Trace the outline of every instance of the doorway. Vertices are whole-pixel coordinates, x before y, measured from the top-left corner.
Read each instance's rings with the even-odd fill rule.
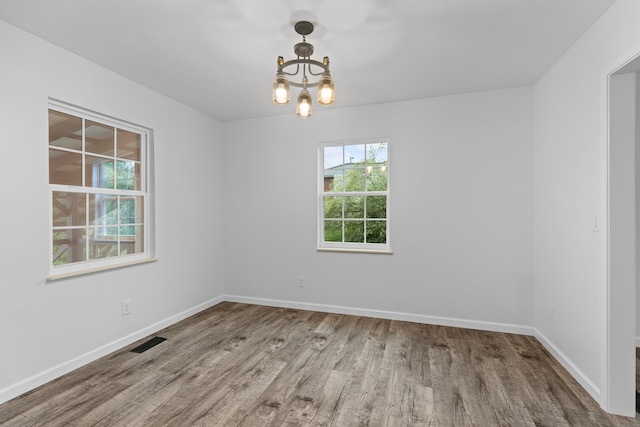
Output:
[[[635,417],[636,397],[636,322],[638,263],[638,251],[636,247],[640,240],[640,196],[640,187],[638,179],[640,175],[640,121],[638,117],[640,102],[640,55],[619,68],[608,76],[609,116],[609,134],[607,150],[607,212],[606,251],[607,277],[605,317],[606,330],[603,405],[609,412]]]

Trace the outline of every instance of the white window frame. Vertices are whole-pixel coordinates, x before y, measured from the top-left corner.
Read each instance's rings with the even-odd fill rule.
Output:
[[[317,251],[324,251],[349,252],[372,253],[391,254],[391,202],[391,172],[390,137],[379,137],[377,138],[365,138],[349,140],[330,141],[320,142],[318,148],[318,187],[317,210],[318,214],[317,231]],[[325,192],[324,171],[324,148],[332,146],[343,146],[367,144],[375,144],[377,143],[385,143],[387,151],[387,191],[381,191],[335,192],[337,191]],[[386,196],[386,243],[367,243],[339,242],[328,242],[324,241],[324,196]],[[366,227],[364,232],[366,237]]]
[[[82,161],[82,168],[83,186],[53,184],[48,182],[49,213],[48,217],[49,241],[49,264],[50,274],[47,280],[53,280],[154,261],[153,234],[153,227],[151,221],[153,217],[151,200],[150,181],[151,166],[149,162],[152,130],[148,128],[94,112],[56,100],[50,99],[47,111],[52,110],[78,117],[84,121],[88,120],[141,135],[141,148],[140,159],[141,177],[140,190],[110,189],[84,186],[86,162]],[[143,251],[136,253],[83,261],[60,265],[54,265],[53,240],[54,228],[52,223],[53,217],[53,192],[60,192],[90,194],[108,194],[115,195],[121,198],[142,197],[143,201],[143,213],[142,224],[117,224],[118,227],[143,225],[143,235],[142,239]],[[85,140],[83,132],[81,151],[62,148],[62,150],[84,154]],[[87,217],[85,228],[89,227],[89,210],[87,205],[86,213]],[[85,237],[87,247],[89,242],[89,232]],[[50,146],[47,137],[47,154]],[[112,158],[117,159],[117,152]],[[92,153],[91,156],[101,157]],[[119,213],[119,201],[117,210]],[[49,125],[47,120],[47,130]]]

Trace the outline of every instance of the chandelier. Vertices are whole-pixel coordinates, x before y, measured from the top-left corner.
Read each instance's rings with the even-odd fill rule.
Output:
[[[290,86],[302,88],[298,96],[296,112],[299,117],[304,118],[310,117],[312,113],[312,100],[308,88],[318,87],[317,100],[319,105],[333,105],[335,101],[335,92],[334,83],[329,70],[329,58],[325,56],[322,62],[311,59],[314,49],[313,45],[306,42],[306,36],[313,32],[314,26],[310,21],[298,21],[294,27],[296,32],[303,37],[302,41],[294,46],[294,52],[297,58],[285,62],[282,56],[277,57],[277,71],[273,86],[273,102],[278,105],[288,104],[290,100]],[[301,82],[289,81],[288,76],[292,77],[296,76],[300,79],[299,74],[301,74]],[[310,82],[309,78],[319,77],[316,82]],[[295,72],[284,71],[288,68],[292,71],[295,65]]]

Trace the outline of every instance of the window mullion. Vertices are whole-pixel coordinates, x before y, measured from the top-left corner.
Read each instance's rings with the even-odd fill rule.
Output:
[[[82,144],[82,178],[81,180],[83,189],[86,188],[87,183],[86,182],[86,119],[82,118],[81,124],[82,124],[81,134]],[[84,242],[85,240],[85,261],[89,261],[90,244],[89,246],[90,238],[90,230],[88,218],[89,214],[88,203],[88,196],[85,192],[85,203],[86,211],[85,216],[86,220],[84,229],[85,231]]]
[[[363,206],[363,241],[366,245],[367,241],[367,199],[369,199],[365,196],[364,195]]]
[[[145,197],[146,193],[142,191],[134,190],[115,189],[95,187],[86,187],[70,186],[58,184],[50,184],[50,189],[55,192],[71,192],[76,193],[99,194],[119,195],[128,196],[138,196]]]
[[[141,174],[141,190],[146,192],[147,188],[147,176],[149,172],[146,167],[147,163],[147,153],[146,149],[147,145],[147,135],[141,135],[141,153],[143,154],[140,158],[140,165],[141,171],[146,171]]]
[[[81,135],[82,133],[81,141],[82,139],[82,168],[81,166],[82,174],[82,180],[81,178],[82,186],[85,187],[86,185],[86,150],[85,152],[86,144],[86,137],[85,133],[86,125],[85,120],[83,117],[81,121],[82,130]]]
[[[345,240],[345,228],[346,224],[345,217],[345,197],[341,195],[341,206],[342,210],[341,215],[341,223],[342,231],[341,229],[342,241],[344,244]]]
[[[117,210],[116,221],[117,229],[116,227],[117,233],[117,254],[121,253],[120,243],[121,237],[121,219],[120,215],[121,211],[121,197],[119,194],[117,197],[117,204],[116,202]]]

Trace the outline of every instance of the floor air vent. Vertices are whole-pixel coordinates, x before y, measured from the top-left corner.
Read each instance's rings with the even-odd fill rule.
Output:
[[[154,337],[144,343],[133,349],[130,351],[133,352],[138,353],[142,353],[157,345],[166,340],[166,338],[158,337]]]

